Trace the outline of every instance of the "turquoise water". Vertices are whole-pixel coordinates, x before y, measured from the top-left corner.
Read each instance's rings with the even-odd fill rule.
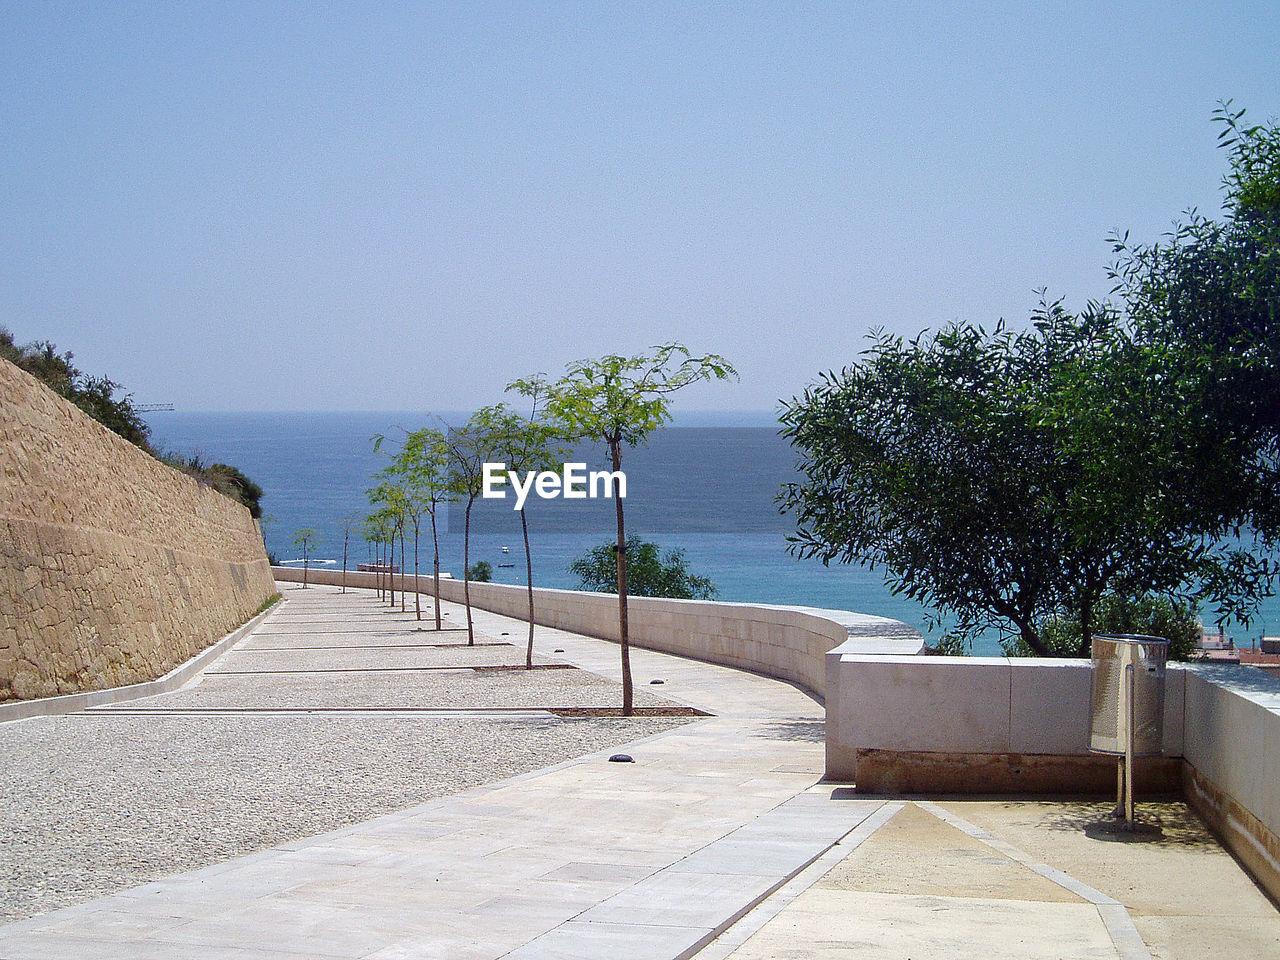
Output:
[[[796,560],[786,552],[785,537],[793,528],[773,503],[780,485],[795,477],[791,449],[771,426],[688,426],[661,430],[646,447],[628,451],[622,463],[628,480],[627,532],[685,551],[690,568],[715,582],[721,600],[805,605],[845,609],[902,620],[931,637],[929,609],[891,593],[878,573],[854,566]],[[395,437],[398,427],[415,429],[430,422],[426,413],[160,413],[149,416],[155,440],[168,449],[235,464],[263,487],[264,535],[269,551],[282,561],[300,556],[292,541],[298,528],[315,528],[323,538],[314,558],[340,562],[344,540],[340,519],[370,512],[365,493],[387,458],[374,453],[370,437],[381,432]],[[574,589],[578,584],[567,568],[572,559],[614,536],[612,500],[541,500],[531,497],[528,505],[535,585]],[[473,511],[471,559],[490,561],[496,582],[525,583],[525,565],[518,517],[509,501],[478,501]],[[463,555],[461,510],[452,508],[442,519],[441,568],[460,575]],[[1280,632],[1280,601],[1271,599],[1250,631],[1235,631],[1237,642]],[[349,545],[349,567],[369,558],[367,544],[356,534]],[[420,549],[422,573],[431,572],[430,531],[424,531]],[[574,452],[592,469],[603,466],[599,451],[587,447]],[[994,637],[976,642],[974,653],[998,654]]]

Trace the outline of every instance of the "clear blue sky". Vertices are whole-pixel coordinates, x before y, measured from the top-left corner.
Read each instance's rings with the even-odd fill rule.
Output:
[[[1218,99],[1232,97],[1259,120],[1280,114],[1280,3],[505,3],[389,4],[4,2],[0,71],[0,321],[21,341],[46,338],[74,351],[81,367],[122,381],[139,401],[172,401],[183,409],[457,409],[497,400],[509,379],[605,352],[629,352],[669,338],[728,355],[743,381],[689,391],[682,408],[768,409],[825,370],[852,361],[872,325],[909,334],[953,320],[1024,319],[1042,285],[1074,306],[1106,294],[1107,234],[1116,227],[1153,240],[1189,205],[1216,213],[1223,165],[1209,117]]]

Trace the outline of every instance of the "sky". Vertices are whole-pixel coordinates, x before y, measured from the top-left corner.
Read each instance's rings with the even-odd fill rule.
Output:
[[[1216,214],[1224,165],[1210,114],[1229,97],[1260,121],[1280,115],[1280,3],[698,3],[116,3],[0,2],[0,322],[21,342],[51,339],[88,373],[112,377],[143,403],[171,402],[180,410],[460,410],[499,400],[511,379],[609,353],[632,353],[671,339],[728,357],[741,379],[692,387],[679,396],[677,410],[770,410],[827,371],[855,361],[872,327],[909,335],[953,321],[1024,323],[1042,287],[1074,308],[1109,293],[1110,233],[1154,241],[1189,207]]]

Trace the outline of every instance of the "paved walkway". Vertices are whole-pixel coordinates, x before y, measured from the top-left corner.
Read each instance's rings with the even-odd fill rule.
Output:
[[[1237,956],[1276,956],[1280,927],[1275,911],[1212,841],[1174,842],[1134,855],[1135,844],[1084,850],[1083,822],[1065,824],[1063,804],[1042,805],[866,799],[819,781],[822,762],[822,711],[813,701],[786,683],[637,649],[633,654],[637,687],[715,714],[625,747],[635,763],[613,763],[602,753],[0,928],[0,957],[253,960],[450,958],[624,958],[909,957],[1196,957],[1206,938],[1190,935],[1188,896],[1173,898],[1181,912],[1146,923],[1159,888],[1202,876],[1233,907],[1210,925],[1214,946]],[[327,590],[290,591],[276,627],[292,620],[300,636],[332,635],[324,669],[362,674],[379,666],[356,659],[343,667],[340,636],[368,630],[368,605]],[[614,679],[618,671],[615,645],[539,627],[538,652]],[[225,658],[219,707],[196,686],[182,709],[254,709],[235,692],[249,655]],[[522,623],[479,612],[478,628],[489,637],[522,637]],[[401,644],[413,625],[383,621],[390,650]],[[290,645],[258,636],[240,651]],[[1134,877],[1155,861],[1164,872],[1148,883]],[[1090,855],[1113,865],[1092,877]]]
[[[711,938],[734,918],[802,868],[880,805],[869,801],[829,802],[830,789],[813,787],[821,770],[821,708],[793,687],[735,671],[637,650],[634,666],[638,689],[697,705],[717,715],[627,747],[635,763],[610,763],[606,752],[559,766],[0,928],[0,957],[69,957],[354,958],[531,956],[673,957]],[[330,638],[327,669],[338,670],[343,636],[368,631],[374,617],[392,658],[414,623],[392,621],[356,596],[287,588],[288,603],[195,688],[132,705],[132,709],[253,710],[241,694],[248,688],[278,699],[286,682],[239,672],[256,650],[287,645],[277,636],[287,622],[301,634]],[[617,647],[556,631],[539,631],[539,653],[612,676],[617,674]],[[520,625],[482,613],[478,627],[488,636],[519,635]],[[378,676],[352,665],[357,674],[332,674],[335,686],[351,675],[375,684]],[[544,704],[529,702],[520,709],[535,715]]]

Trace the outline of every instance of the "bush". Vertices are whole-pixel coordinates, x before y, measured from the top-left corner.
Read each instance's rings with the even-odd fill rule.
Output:
[[[714,599],[718,591],[710,579],[693,573],[689,570],[682,550],[670,550],[661,556],[659,546],[633,536],[627,538],[627,569],[628,591],[630,595],[684,599]],[[594,548],[571,564],[569,570],[580,578],[580,589],[611,593],[618,593],[616,544],[609,542]]]
[[[1152,595],[1134,599],[1110,595],[1103,598],[1095,612],[1094,634],[1133,634],[1159,637],[1170,641],[1169,660],[1187,660],[1193,658],[1201,633],[1197,608],[1190,604]],[[1043,639],[1056,649],[1075,650],[1082,632],[1078,617],[1065,615],[1047,619],[1041,626]],[[1023,656],[1031,654],[1014,641],[1002,644],[1010,655]]]
[[[59,353],[55,345],[45,340],[19,347],[8,329],[0,327],[0,357],[37,378],[57,394],[72,402],[92,418],[161,461],[246,506],[255,519],[261,519],[262,488],[234,466],[216,463],[207,466],[198,455],[187,457],[163,451],[151,442],[150,429],[138,411],[130,394],[119,395],[121,385],[107,378],[87,376],[72,364],[72,352]]]

